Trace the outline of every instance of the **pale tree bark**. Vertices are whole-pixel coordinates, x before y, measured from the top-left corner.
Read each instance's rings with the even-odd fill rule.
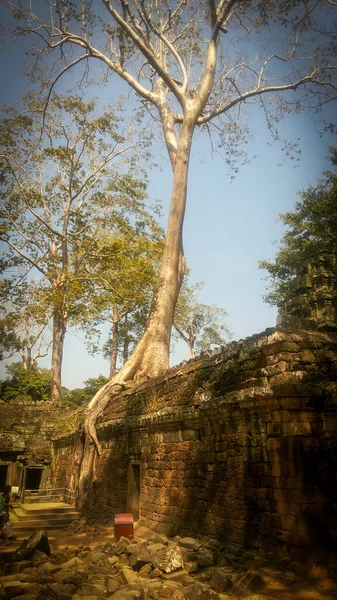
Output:
[[[51,400],[56,407],[60,407],[62,403],[61,382],[62,365],[64,341],[67,324],[62,311],[55,309],[53,317],[53,339],[52,348],[51,371],[51,391],[50,396]]]
[[[195,347],[194,349],[195,344],[196,336],[191,334],[189,336],[185,334],[183,330],[174,323],[174,326],[176,330],[180,336],[185,342],[188,346],[189,350],[189,358],[191,359],[195,358]]]
[[[21,357],[24,370],[28,371],[33,368],[39,358],[42,358],[48,355],[48,351],[50,346],[52,342],[43,345],[45,346],[44,351],[42,351],[43,339],[44,332],[46,328],[46,325],[42,325],[37,334],[29,330],[29,326],[24,328],[25,334],[25,340],[23,346],[19,351]]]
[[[79,502],[81,506],[84,502],[91,482],[92,454],[92,443],[100,455],[100,450],[95,427],[98,416],[104,409],[112,398],[122,390],[126,381],[143,377],[156,377],[169,368],[169,349],[174,310],[184,275],[185,264],[182,245],[182,232],[186,203],[189,158],[195,121],[192,116],[183,123],[175,155],[173,185],[169,218],[162,259],[156,288],[149,317],[144,334],[130,357],[115,377],[104,386],[95,396],[89,404],[84,426],[86,437],[79,483]]]
[[[110,368],[110,378],[114,377],[116,373],[117,360],[118,352],[119,328],[119,322],[118,320],[113,322],[111,330],[111,345]]]
[[[31,353],[31,349],[29,348],[27,348],[26,353],[24,350],[20,351],[20,355],[22,356],[22,362],[24,371],[29,371],[32,367],[33,365]]]
[[[123,363],[124,365],[129,356],[129,342],[130,344],[128,333],[128,316],[126,313],[124,321],[125,333],[123,347],[123,351],[122,355],[123,359]]]

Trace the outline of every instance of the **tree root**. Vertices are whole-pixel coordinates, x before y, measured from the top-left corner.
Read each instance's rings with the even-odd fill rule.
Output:
[[[84,423],[84,432],[86,437],[93,443],[99,457],[102,451],[97,436],[96,427],[95,427],[98,417],[104,410],[113,396],[118,395],[125,387],[125,385],[121,383],[114,383],[114,378],[113,380],[104,385],[96,394],[89,404],[87,416]]]
[[[152,378],[158,376],[167,370],[169,365],[168,345],[166,337],[154,335],[153,331],[148,330],[140,341],[130,358],[125,364],[117,375],[107,383],[97,392],[88,405],[87,412],[83,428],[84,430],[85,438],[78,485],[80,506],[83,506],[93,478],[93,453],[99,457],[101,456],[102,450],[97,436],[96,427],[97,420],[99,416],[105,409],[115,396],[126,388],[126,382],[145,377]],[[160,338],[158,342],[154,343],[154,339]]]

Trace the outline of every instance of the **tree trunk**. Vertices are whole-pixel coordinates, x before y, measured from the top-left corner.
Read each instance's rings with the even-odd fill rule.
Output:
[[[110,366],[110,378],[114,378],[116,371],[117,358],[118,352],[118,342],[119,334],[118,325],[118,321],[114,321],[112,325],[112,343],[111,347]]]
[[[190,359],[194,359],[195,358],[195,354],[194,341],[189,340],[188,342],[190,357]]]
[[[180,289],[185,269],[185,261],[183,256],[182,233],[186,202],[188,172],[190,152],[195,123],[195,119],[186,117],[181,127],[181,132],[176,153],[170,211],[159,275],[150,313],[144,333],[130,357],[116,376],[101,388],[88,405],[88,410],[84,425],[84,430],[86,438],[79,485],[79,495],[80,507],[85,501],[86,495],[90,487],[92,460],[91,451],[93,443],[99,455],[101,451],[97,436],[95,426],[98,416],[105,408],[111,399],[122,390],[125,381],[143,377],[156,377],[169,368],[169,352],[171,331],[175,306]]]
[[[66,329],[66,322],[62,314],[56,309],[53,316],[53,342],[52,351],[51,374],[51,400],[56,407],[61,406],[62,397],[61,394],[61,375],[63,352],[64,340]]]
[[[124,320],[124,330],[125,330],[123,346],[123,357],[122,355],[123,361],[123,365],[125,364],[129,356],[129,345],[130,343],[128,331],[128,316],[126,313]]]
[[[144,333],[123,369],[124,380],[143,377],[155,377],[169,368],[169,357],[170,339],[175,306],[180,289],[185,268],[185,261],[183,256],[182,233],[186,202],[188,167],[194,124],[186,119],[181,132],[176,154],[170,212],[158,280],[149,316]]]

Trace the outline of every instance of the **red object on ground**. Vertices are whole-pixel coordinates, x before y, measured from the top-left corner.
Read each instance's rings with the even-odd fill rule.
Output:
[[[133,513],[121,513],[115,514],[114,525],[114,534],[117,542],[122,536],[130,539],[131,541],[133,538]]]

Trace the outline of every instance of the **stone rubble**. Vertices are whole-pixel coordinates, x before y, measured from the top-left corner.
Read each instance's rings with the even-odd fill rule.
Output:
[[[58,550],[48,555],[48,538],[39,531],[24,542],[14,554],[11,561],[3,565],[0,580],[0,600],[101,600],[106,598],[110,600],[234,600],[239,598],[248,600],[270,600],[281,597],[268,594],[268,580],[263,569],[259,572],[258,565],[263,563],[263,559],[258,560],[249,551],[240,557],[230,553],[215,540],[204,542],[191,538],[182,538],[178,536],[172,540],[156,533],[149,540],[121,538],[118,542]],[[278,575],[289,586],[298,583],[297,575],[287,570],[288,566],[283,562]],[[331,578],[326,577],[322,593],[331,593],[331,599],[337,591]],[[41,551],[41,538],[47,552]]]

